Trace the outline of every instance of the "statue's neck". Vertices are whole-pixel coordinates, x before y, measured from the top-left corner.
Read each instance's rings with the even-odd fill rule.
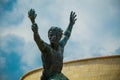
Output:
[[[51,43],[51,47],[56,50],[58,49],[59,45],[60,44]]]

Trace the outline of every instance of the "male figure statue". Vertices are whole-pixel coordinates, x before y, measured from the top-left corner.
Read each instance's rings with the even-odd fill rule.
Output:
[[[50,44],[48,44],[42,40],[38,33],[38,27],[36,23],[35,24],[35,19],[37,15],[34,10],[35,9],[31,9],[28,13],[28,17],[29,17],[32,23],[32,30],[34,34],[34,39],[37,45],[41,52],[42,61],[43,65],[43,72],[41,78],[41,80],[70,80],[65,76],[63,76],[65,75],[61,73],[61,72],[63,65],[63,56],[64,48],[71,34],[71,33],[73,26],[73,24],[74,26],[76,19],[77,21],[76,16],[75,12],[72,11],[70,15],[70,22],[68,27],[64,33],[64,35],[62,38],[63,32],[64,31],[60,28],[56,27],[51,27],[48,32],[48,37],[50,41]]]

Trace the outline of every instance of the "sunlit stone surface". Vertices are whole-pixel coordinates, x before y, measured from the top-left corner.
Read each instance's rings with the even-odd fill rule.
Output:
[[[71,80],[120,80],[120,55],[117,55],[113,56],[109,56],[101,57],[93,58],[78,60],[68,62],[64,63],[64,66],[62,72]],[[24,75],[21,79],[22,80],[40,80],[40,79],[42,68],[38,68],[40,69],[36,69],[29,72]]]

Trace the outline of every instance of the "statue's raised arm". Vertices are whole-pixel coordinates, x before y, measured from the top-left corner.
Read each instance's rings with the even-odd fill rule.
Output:
[[[38,32],[38,27],[35,21],[35,19],[37,15],[38,14],[36,14],[34,9],[30,9],[28,12],[28,16],[30,19],[32,23],[32,26],[31,26],[34,36],[33,34],[34,38],[34,39],[37,45],[40,50],[40,51],[44,51],[44,50],[46,47],[47,43],[44,42],[41,38]]]
[[[60,44],[64,47],[66,44],[71,34],[73,26],[74,25],[76,20],[77,20],[76,16],[78,16],[74,13],[76,12],[71,11],[70,16],[70,20],[68,21],[70,21],[68,26],[65,32],[64,31],[64,36],[62,40],[61,39]]]

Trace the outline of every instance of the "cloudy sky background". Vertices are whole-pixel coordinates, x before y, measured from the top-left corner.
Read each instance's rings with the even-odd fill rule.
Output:
[[[31,7],[35,9],[37,14],[36,23],[38,24],[39,28],[39,35],[40,33],[42,39],[49,43],[48,36],[47,38],[47,33],[48,29],[52,26],[56,26],[61,27],[64,31],[67,27],[69,22],[69,17],[70,13],[72,10],[76,12],[77,16],[77,20],[75,25],[74,26],[70,40],[68,42],[64,52],[64,61],[67,61],[77,59],[92,57],[98,56],[119,55],[120,55],[120,5],[120,1],[118,0],[50,0],[0,0],[0,80],[19,80],[19,79],[23,74],[32,69],[42,66],[40,54],[40,52],[35,43],[33,39],[33,34],[31,30],[31,23],[29,19],[28,18],[28,11]]]

